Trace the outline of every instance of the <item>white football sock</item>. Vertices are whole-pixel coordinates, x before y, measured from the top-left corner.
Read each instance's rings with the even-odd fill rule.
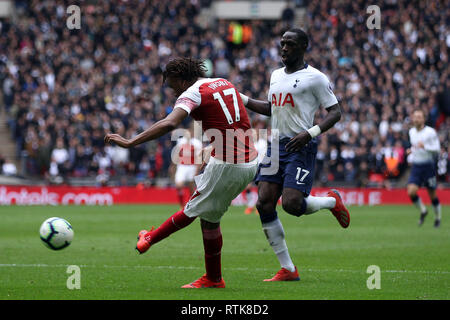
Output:
[[[441,207],[440,203],[436,205],[433,205],[433,207],[435,214],[437,220],[441,220]]]
[[[280,263],[281,267],[286,269],[292,272],[295,271],[295,267],[289,255],[287,246],[285,240],[285,235],[283,227],[280,220],[277,217],[277,219],[268,223],[263,223],[262,226],[264,232]]]
[[[427,211],[426,207],[421,200],[421,199],[419,196],[416,201],[413,202],[415,206],[419,209],[421,213],[423,213]]]
[[[331,209],[335,207],[336,203],[336,199],[333,197],[317,197],[310,195],[303,200],[305,200],[307,205],[305,214],[311,214],[316,212],[322,209]]]

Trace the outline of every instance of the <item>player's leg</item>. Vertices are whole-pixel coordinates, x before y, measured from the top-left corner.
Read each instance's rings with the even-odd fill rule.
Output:
[[[182,288],[225,288],[225,283],[222,278],[221,269],[221,252],[223,241],[220,227],[220,223],[214,223],[201,219],[201,227],[204,247],[205,259],[205,265],[206,273],[197,280],[189,284],[182,286]]]
[[[196,187],[194,179],[195,174],[197,169],[196,165],[192,165],[178,164],[175,176],[175,184],[177,192],[178,201],[182,209],[186,205],[185,195],[185,188],[188,187],[190,191],[190,196],[195,191]]]
[[[220,223],[212,223],[205,220],[201,218],[201,228],[202,232],[205,255],[205,261],[206,275],[208,279],[214,282],[219,282],[222,280],[221,267],[221,252],[223,241],[220,227]]]
[[[440,225],[442,213],[441,212],[441,207],[439,199],[437,196],[436,189],[432,188],[427,188],[428,193],[432,204],[433,209],[435,213],[435,218],[434,227],[438,228]]]
[[[308,215],[320,211],[318,210],[326,209],[330,210],[343,228],[348,228],[350,221],[350,216],[348,211],[344,204],[338,191],[334,189],[330,191],[326,197],[319,197],[311,196],[305,197],[303,191],[297,189],[285,187],[282,194],[282,201],[283,209],[288,213],[295,216]]]
[[[285,175],[283,185],[282,203],[284,210],[290,214],[297,216],[314,213],[322,209],[329,209],[343,228],[348,228],[350,221],[350,215],[341,198],[338,190],[331,190],[326,197],[317,197],[310,195],[312,189],[315,166],[315,145],[310,145],[300,152],[289,154],[285,171]]]
[[[241,166],[219,163],[214,162],[218,160],[211,160],[207,166],[198,184],[198,188],[186,206],[186,215],[197,215],[201,217],[201,224],[205,254],[205,260],[206,274],[197,280],[187,285],[182,288],[196,288],[207,287],[221,288],[226,287],[221,275],[221,259],[222,237],[220,226],[220,220],[231,204],[232,200],[242,192],[255,175],[256,171],[256,163]]]
[[[175,184],[177,195],[178,201],[180,205],[181,209],[185,204],[184,199],[184,193],[185,179],[186,171],[184,166],[180,164],[177,167],[175,175]]]
[[[423,224],[426,216],[428,213],[426,207],[423,203],[421,199],[417,194],[419,187],[417,184],[413,183],[408,183],[407,187],[407,191],[410,198],[413,203],[419,210],[420,211],[419,226]]]
[[[436,190],[437,182],[437,176],[436,167],[434,164],[430,164],[427,168],[423,170],[423,176],[424,184],[427,189],[432,205],[433,209],[435,213],[435,218],[434,227],[438,228],[440,226],[441,218],[441,207],[440,202],[437,196]]]
[[[260,181],[258,184],[258,199],[256,206],[259,213],[263,231],[270,245],[274,251],[280,263],[281,269],[272,279],[267,279],[264,281],[276,281],[299,280],[298,272],[289,254],[285,239],[285,233],[281,222],[278,218],[276,210],[277,203],[282,191],[282,187],[280,184],[264,181]]]
[[[185,205],[184,196],[184,184],[182,183],[178,184],[176,184],[176,190],[177,194],[178,202],[181,208]]]
[[[147,230],[143,230],[139,232],[137,245],[136,247],[137,251],[141,254],[145,252],[153,245],[160,241],[169,236],[173,233],[187,226],[194,221],[196,217],[190,217],[185,214],[183,210],[180,210],[167,219],[167,220],[156,229]]]
[[[336,199],[330,196],[326,197],[317,197],[309,195],[308,197],[304,197],[304,193],[302,191],[295,189],[287,187],[283,189],[282,197],[282,201],[283,209],[291,215],[300,216],[304,214],[307,215],[312,214],[322,209],[333,209],[336,204]]]

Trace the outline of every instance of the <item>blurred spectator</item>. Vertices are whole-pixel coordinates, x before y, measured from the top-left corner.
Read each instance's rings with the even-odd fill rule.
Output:
[[[3,165],[5,162],[5,161],[4,157],[0,154],[0,174],[3,174]]]
[[[2,171],[3,175],[9,176],[13,176],[17,175],[17,169],[15,164],[8,159],[5,159],[4,163],[2,165]]]
[[[287,2],[287,4],[285,8],[283,9],[281,18],[283,22],[284,22],[286,26],[291,27],[293,24],[295,16],[295,12],[291,3],[292,2]]]
[[[146,156],[145,154],[139,163],[137,170],[137,174],[136,176],[138,180],[146,180],[150,177],[151,173],[151,169],[150,160],[147,154]]]
[[[64,163],[65,164],[68,160],[69,162],[69,154],[67,150],[64,145],[64,142],[62,138],[58,138],[56,141],[56,145],[54,149],[52,150],[51,155],[51,162],[56,164],[56,165],[58,169],[58,173],[62,171]]]

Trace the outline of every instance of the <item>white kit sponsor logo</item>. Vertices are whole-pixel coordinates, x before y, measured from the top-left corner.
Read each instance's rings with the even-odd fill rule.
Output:
[[[67,192],[60,194],[53,192],[51,192],[45,187],[37,191],[30,191],[26,188],[21,188],[20,191],[13,191],[9,190],[5,187],[0,187],[0,205],[9,205],[13,204],[22,205],[56,205],[61,204],[65,205],[72,204],[78,205],[82,204],[93,205],[111,205],[114,203],[112,195],[108,193],[94,193],[90,194],[81,192],[77,193],[73,192]]]

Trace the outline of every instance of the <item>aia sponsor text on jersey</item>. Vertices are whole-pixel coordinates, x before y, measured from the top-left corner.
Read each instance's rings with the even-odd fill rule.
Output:
[[[290,92],[285,95],[282,94],[284,93],[280,93],[277,95],[274,93],[272,93],[271,101],[271,105],[277,107],[279,107],[290,106],[294,108],[295,107],[294,100]]]

